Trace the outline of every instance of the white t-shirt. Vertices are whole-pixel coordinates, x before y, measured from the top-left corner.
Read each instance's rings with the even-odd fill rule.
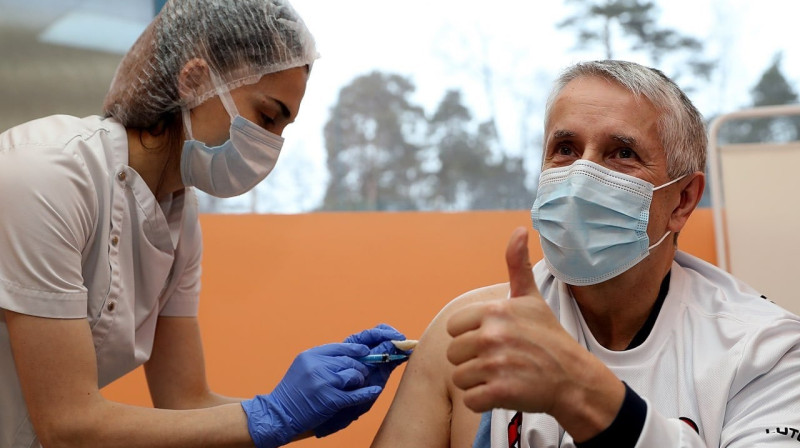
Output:
[[[104,386],[145,362],[150,357],[158,316],[193,316],[197,314],[202,246],[195,196],[191,188],[159,204],[141,177],[128,165],[127,131],[116,120],[97,117],[78,118],[60,115],[36,120],[11,129],[0,135],[0,309],[49,318],[88,319],[97,356],[99,387]],[[38,446],[22,395],[11,351],[4,314],[0,311],[0,448]]]
[[[534,276],[543,296],[565,329],[648,403],[647,417],[636,447],[800,447],[800,318],[765,300],[756,292],[720,269],[686,253],[678,252],[672,266],[669,290],[651,333],[641,345],[626,351],[608,351],[594,339],[567,287],[549,273],[543,261],[534,266]],[[553,418],[545,414],[523,414],[521,448],[574,448],[574,443]],[[515,412],[496,409],[491,416],[491,447],[508,447],[508,426]],[[688,424],[688,419],[697,426],[699,434]]]

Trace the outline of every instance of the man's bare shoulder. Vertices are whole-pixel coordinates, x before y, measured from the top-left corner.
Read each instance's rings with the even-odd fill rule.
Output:
[[[440,320],[446,321],[451,315],[463,308],[475,303],[505,299],[508,297],[509,283],[500,283],[493,285],[487,286],[471,290],[455,298],[444,307],[436,317],[433,322]]]
[[[447,321],[454,313],[474,303],[504,299],[508,296],[508,283],[503,283],[471,290],[452,300],[437,314],[423,334],[405,369],[397,392],[387,415],[373,443],[372,448],[418,446],[425,446],[430,448],[458,446],[470,446],[481,416],[466,408],[460,396],[460,391],[452,383],[452,366],[447,359],[447,348],[452,338],[447,332]]]
[[[447,322],[452,315],[464,308],[476,303],[507,298],[508,290],[508,282],[474,289],[457,297],[444,306],[431,322],[423,334],[406,370],[412,370],[418,367],[433,372],[449,372],[450,365],[446,357],[446,351],[451,338],[447,331]],[[430,377],[442,380],[444,385],[449,381],[449,377],[441,374]]]

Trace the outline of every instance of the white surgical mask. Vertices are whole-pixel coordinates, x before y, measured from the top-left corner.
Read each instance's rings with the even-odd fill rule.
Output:
[[[670,234],[668,230],[655,244],[650,245],[647,228],[653,192],[676,182],[684,176],[657,187],[641,179],[608,169],[590,161],[580,160],[569,166],[545,170],[541,175],[536,199],[532,208],[533,227],[538,231],[546,263],[554,276],[568,284],[580,286],[600,283],[623,273],[649,255],[649,251],[660,244]]]
[[[226,198],[240,195],[252,189],[270,173],[276,164],[284,141],[282,137],[272,133],[239,115],[229,91],[219,88],[218,94],[231,118],[230,138],[220,146],[211,147],[193,138],[190,118],[188,109],[183,109],[183,120],[187,138],[183,147],[180,166],[183,185],[194,186],[204,192],[215,197]]]

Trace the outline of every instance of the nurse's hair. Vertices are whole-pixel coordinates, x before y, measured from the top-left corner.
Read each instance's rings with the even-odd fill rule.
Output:
[[[149,129],[168,127],[179,120],[181,108],[191,109],[222,92],[242,86],[256,83],[264,75],[292,68],[311,65],[318,55],[313,37],[300,17],[287,0],[170,0],[134,44],[120,64],[104,101],[103,110],[105,116],[115,118],[128,128]]]
[[[579,63],[565,69],[556,81],[547,102],[545,116],[545,125],[547,124],[556,98],[567,84],[574,79],[584,77],[599,77],[616,83],[637,96],[646,98],[661,114],[658,123],[660,142],[666,153],[668,174],[671,180],[696,171],[705,171],[707,148],[707,137],[705,125],[700,113],[680,88],[659,70],[631,62],[616,60],[603,60]]]

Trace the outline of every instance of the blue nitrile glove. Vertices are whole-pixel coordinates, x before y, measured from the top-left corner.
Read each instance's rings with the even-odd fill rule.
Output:
[[[370,354],[380,354],[384,353],[395,354],[408,353],[399,350],[389,341],[394,340],[406,340],[405,336],[389,325],[381,324],[375,327],[350,336],[345,339],[344,343],[354,343],[366,345],[370,348]],[[329,435],[344,428],[370,409],[374,402],[374,400],[340,410],[334,417],[314,429],[315,435],[320,438]],[[387,363],[371,364],[363,364],[369,370],[365,385],[379,387],[383,389],[392,371],[406,360],[399,360]]]
[[[247,416],[249,433],[257,448],[275,448],[286,444],[298,435],[314,428],[327,421],[342,409],[348,409],[358,405],[374,403],[381,391],[382,387],[364,384],[370,369],[353,358],[368,355],[369,349],[366,345],[350,343],[338,343],[319,346],[300,353],[296,358],[281,381],[270,394],[259,395],[252,399],[243,401],[242,406]]]

